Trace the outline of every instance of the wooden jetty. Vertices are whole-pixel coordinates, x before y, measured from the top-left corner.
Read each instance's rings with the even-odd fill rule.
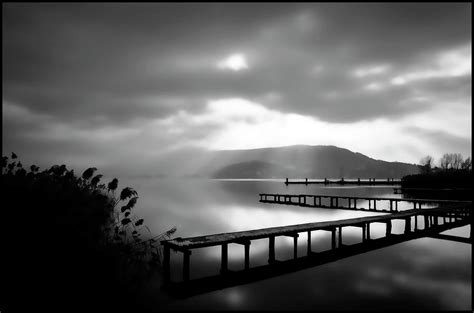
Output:
[[[343,245],[337,248],[318,252],[312,252],[308,255],[301,256],[296,259],[281,260],[264,265],[238,270],[228,271],[224,274],[220,274],[184,281],[174,282],[170,282],[162,287],[172,296],[178,298],[185,298],[226,288],[254,282],[322,265],[356,255],[415,239],[426,237],[430,237],[468,243],[472,243],[472,238],[467,238],[443,235],[439,233],[449,229],[465,226],[470,222],[464,219],[444,224],[433,225],[429,228],[425,229],[419,229],[410,233],[396,234],[349,245]]]
[[[413,209],[422,209],[422,204],[435,204],[439,205],[443,204],[464,203],[472,203],[471,201],[451,200],[425,199],[421,199],[407,198],[403,199],[397,198],[371,197],[339,196],[330,195],[282,194],[274,194],[260,193],[260,202],[265,203],[270,203],[311,207],[339,209],[387,213],[388,212],[399,212],[398,203],[403,202],[408,202],[413,204]],[[368,208],[360,207],[356,206],[358,201],[368,201]],[[379,206],[377,208],[377,203],[382,201],[386,202],[388,204],[388,208],[384,209]],[[323,199],[329,200],[328,204],[323,204]]]
[[[342,244],[343,227],[360,227],[362,231],[362,243],[371,242],[370,233],[370,226],[374,223],[382,223],[386,225],[386,237],[394,236],[391,231],[393,220],[405,220],[404,234],[408,235],[419,231],[418,217],[423,217],[424,223],[423,229],[425,236],[429,230],[432,235],[451,228],[471,224],[470,240],[472,241],[472,221],[471,217],[472,203],[457,203],[431,209],[416,209],[377,216],[373,216],[333,221],[327,221],[268,228],[185,238],[178,238],[161,241],[164,249],[164,256],[163,265],[165,286],[173,285],[170,278],[170,250],[178,251],[183,253],[183,282],[190,282],[190,257],[193,249],[215,246],[221,246],[221,260],[220,273],[226,278],[231,272],[228,268],[228,244],[234,244],[243,245],[245,257],[244,266],[245,271],[250,270],[249,263],[249,253],[252,240],[268,238],[269,245],[268,256],[268,264],[278,263],[275,257],[275,237],[280,236],[288,236],[294,239],[294,248],[293,259],[298,261],[297,244],[299,233],[306,232],[308,236],[307,243],[307,256],[312,255],[311,246],[311,231],[331,231],[331,251],[347,247]],[[415,222],[413,231],[411,230],[413,217]]]
[[[302,184],[306,185],[311,184],[322,184],[327,185],[331,184],[346,185],[364,185],[368,186],[381,185],[400,185],[402,180],[393,178],[381,179],[370,178],[362,179],[359,178],[355,179],[346,179],[342,178],[339,180],[331,180],[326,178],[322,179],[310,180],[307,177],[303,180],[295,180],[291,181],[286,177],[285,183],[286,185],[295,184]]]

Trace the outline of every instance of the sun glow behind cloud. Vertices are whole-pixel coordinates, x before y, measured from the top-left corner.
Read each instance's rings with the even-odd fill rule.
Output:
[[[236,71],[244,70],[249,68],[245,55],[238,53],[229,56],[222,60],[217,63],[217,67],[220,69]]]

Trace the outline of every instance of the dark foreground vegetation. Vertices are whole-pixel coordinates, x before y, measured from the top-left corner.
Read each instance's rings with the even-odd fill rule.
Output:
[[[143,221],[132,212],[138,198],[137,192],[128,186],[118,192],[118,180],[114,179],[106,184],[100,182],[103,175],[94,175],[97,168],[89,168],[79,177],[64,165],[57,165],[42,171],[35,165],[25,169],[14,153],[11,158],[3,157],[2,162],[2,234],[2,280],[3,291],[0,311],[62,312],[117,311],[138,311],[142,308],[135,295],[142,281],[159,268],[161,253],[158,241],[171,236],[176,229],[171,229],[153,238]]]
[[[419,166],[421,173],[416,175],[408,175],[403,177],[401,183],[401,187],[405,189],[403,194],[411,194],[418,197],[443,198],[446,199],[472,199],[472,162],[470,157],[464,160],[460,154],[451,153],[453,154],[444,154],[442,158],[438,161],[439,166],[434,166],[434,160],[431,156],[427,156],[422,159]]]

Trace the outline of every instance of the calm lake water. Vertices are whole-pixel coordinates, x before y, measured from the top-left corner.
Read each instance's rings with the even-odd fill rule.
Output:
[[[368,309],[372,308],[411,309],[472,310],[471,287],[471,267],[472,245],[430,238],[421,238],[301,271],[249,284],[217,291],[181,300],[172,299],[159,290],[161,277],[154,278],[143,292],[144,298],[152,297],[151,310],[196,309],[207,310],[248,309],[252,310],[331,309]],[[139,195],[136,212],[155,235],[174,226],[178,227],[175,237],[187,237],[312,222],[325,221],[373,215],[377,213],[346,211],[260,203],[258,193],[288,193],[391,197],[400,198],[391,187],[327,187],[316,185],[295,185],[285,186],[282,180],[232,181],[187,179],[121,179],[120,187],[130,186],[137,190]],[[218,274],[220,265],[220,246],[193,250],[190,272],[191,279]],[[252,241],[250,249],[250,266],[265,265],[268,258],[268,239]],[[276,237],[276,258],[283,260],[293,258],[293,238]],[[244,248],[240,245],[229,245],[229,269],[241,270],[244,265]],[[330,232],[319,231],[312,234],[312,251],[321,251],[331,248]],[[343,231],[343,244],[361,243],[361,228],[345,227]],[[172,280],[181,281],[182,253],[172,253]],[[371,229],[371,238],[383,237],[385,231],[384,224],[372,224]],[[469,225],[444,233],[464,237],[469,237]],[[303,232],[299,237],[298,255],[305,255],[307,237]],[[404,221],[394,221],[392,232],[403,233]],[[408,204],[400,204],[399,208],[413,208]],[[368,207],[366,203],[358,202],[358,206]]]

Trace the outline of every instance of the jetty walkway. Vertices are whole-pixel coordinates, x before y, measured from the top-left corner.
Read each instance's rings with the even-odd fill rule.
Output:
[[[450,239],[439,235],[442,231],[471,224],[470,238],[463,240],[467,242],[472,242],[472,202],[448,203],[436,208],[426,209],[412,209],[401,212],[395,212],[388,214],[332,221],[327,221],[251,230],[185,238],[177,238],[161,241],[164,249],[163,267],[164,271],[164,288],[179,293],[183,296],[222,288],[229,286],[253,281],[309,267],[318,262],[322,263],[404,241],[427,236],[436,237],[442,239]],[[197,279],[198,283],[190,281],[190,258],[193,249],[208,247],[221,246],[221,255],[220,276]],[[249,266],[249,254],[251,241],[258,239],[268,239],[268,265],[256,269]],[[276,236],[288,236],[293,238],[294,244],[293,260],[281,262],[275,259],[275,240]],[[244,246],[244,270],[238,275],[233,275],[228,266],[228,244],[236,244]],[[324,252],[315,253],[311,251],[311,233],[315,231],[326,231],[331,232],[331,249]],[[183,261],[182,282],[171,282],[170,275],[170,250],[178,251],[183,253]],[[362,243],[353,245],[342,245],[343,228],[350,226],[361,228]],[[307,255],[303,257],[298,257],[297,250],[297,245],[299,233],[308,233],[307,240]],[[386,225],[385,237],[375,239],[371,239],[370,226],[374,223],[382,223]],[[403,234],[392,234],[392,224],[393,220],[404,220],[405,226]],[[418,221],[418,217],[422,217],[423,229]],[[319,255],[324,257],[318,261]]]

